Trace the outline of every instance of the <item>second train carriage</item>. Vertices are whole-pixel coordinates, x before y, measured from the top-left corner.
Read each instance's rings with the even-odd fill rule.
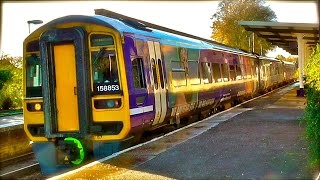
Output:
[[[56,19],[41,27],[27,37],[24,42],[24,123],[25,132],[32,141],[33,150],[40,164],[43,174],[51,174],[67,167],[81,163],[87,154],[91,153],[97,158],[109,155],[126,147],[126,143],[143,132],[167,124],[179,124],[184,117],[214,110],[218,107],[224,107],[246,96],[250,96],[262,89],[266,89],[283,81],[292,79],[292,74],[286,71],[292,70],[290,64],[284,64],[277,60],[271,60],[267,58],[259,58],[255,55],[219,44],[212,43],[148,27],[129,19],[115,18],[97,15],[95,16],[68,16]]]

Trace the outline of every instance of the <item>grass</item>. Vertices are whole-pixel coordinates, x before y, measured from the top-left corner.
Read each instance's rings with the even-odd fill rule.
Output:
[[[17,109],[3,110],[0,109],[0,117],[8,116],[13,115],[22,114],[22,109]]]

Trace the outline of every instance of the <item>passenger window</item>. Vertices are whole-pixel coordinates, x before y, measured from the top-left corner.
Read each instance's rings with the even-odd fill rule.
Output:
[[[190,84],[193,85],[201,84],[200,83],[200,76],[199,65],[198,61],[200,54],[199,50],[195,49],[188,49],[188,70],[189,68],[188,75],[188,79],[190,80]]]
[[[199,66],[197,61],[195,60],[189,60],[188,62],[189,70],[190,68],[189,72],[188,77],[190,80],[190,84],[194,85],[199,84],[200,84],[199,71]]]
[[[236,80],[241,80],[244,75],[245,77],[245,71],[242,75],[240,65],[236,65],[235,68],[236,66]],[[242,65],[243,70],[245,70],[243,67]]]
[[[236,74],[235,69],[235,65],[229,65],[230,76],[230,80],[234,81],[235,79],[236,81]]]
[[[186,86],[185,71],[180,71],[172,70],[173,84],[176,87],[182,86]]]
[[[223,81],[225,82],[229,81],[229,68],[228,64],[224,63],[223,65],[222,63],[222,73]]]
[[[247,77],[247,75],[246,72],[247,74],[246,68],[244,64],[240,64],[240,68],[243,80],[244,79],[248,78]]]
[[[163,69],[162,62],[159,58],[158,60],[158,66],[159,70],[160,82],[161,88],[164,89],[164,80]]]
[[[212,83],[212,77],[211,73],[210,64],[205,62],[202,62],[201,64],[202,80],[203,80],[205,84]]]
[[[152,57],[151,63],[153,74],[154,83],[155,89],[158,89],[158,84],[157,73],[156,68],[155,61]]]
[[[258,63],[257,62],[253,62],[253,70],[252,68],[253,72],[253,76],[256,77],[257,77],[259,71],[258,67]]]
[[[213,78],[215,82],[222,82],[220,67],[220,64],[214,63],[211,65],[212,67]]]
[[[144,71],[143,61],[142,58],[136,58],[132,60],[132,69],[133,73],[134,87],[137,88],[146,88],[145,78]]]
[[[247,64],[246,67],[246,71],[247,77],[246,75],[247,79],[251,79],[252,77],[252,68],[250,64]]]
[[[186,86],[186,72],[185,68],[183,68],[181,67],[181,63],[178,61],[173,61],[171,62],[172,70],[172,82],[175,87],[184,86]]]

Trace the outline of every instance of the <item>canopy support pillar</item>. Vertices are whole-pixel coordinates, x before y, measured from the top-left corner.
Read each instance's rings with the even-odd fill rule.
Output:
[[[304,48],[303,41],[303,34],[299,33],[295,35],[297,36],[298,49],[298,60],[299,76],[299,84],[300,88],[301,89],[297,90],[297,96],[303,97],[304,96],[304,92],[303,75],[303,71],[304,71],[303,67],[304,63],[304,59],[303,48]]]

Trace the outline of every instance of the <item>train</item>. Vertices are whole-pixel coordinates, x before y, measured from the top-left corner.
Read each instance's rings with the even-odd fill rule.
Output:
[[[29,35],[23,42],[23,103],[24,129],[32,144],[32,149],[44,175],[50,175],[81,164],[88,158],[101,158],[122,150],[139,139],[143,132],[153,130],[166,125],[179,125],[193,116],[205,117],[213,113],[230,107],[261,92],[270,90],[293,81],[296,68],[295,64],[263,56],[227,46],[219,43],[125,16],[103,9],[96,9],[94,16],[72,15],[58,18],[40,27]]]

